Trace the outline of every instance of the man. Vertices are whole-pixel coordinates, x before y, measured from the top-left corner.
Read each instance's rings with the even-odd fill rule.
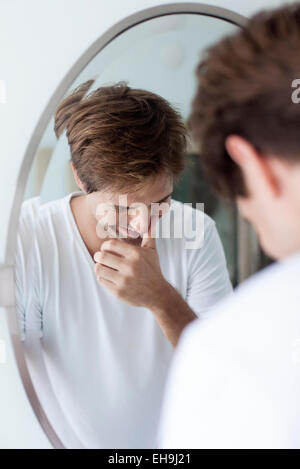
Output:
[[[267,254],[278,261],[241,285],[230,298],[220,303],[205,325],[199,321],[188,325],[181,336],[169,375],[157,440],[160,448],[300,448],[300,442],[300,150],[300,118],[299,89],[294,89],[300,76],[300,3],[269,11],[264,11],[254,16],[243,30],[224,39],[211,48],[197,68],[198,86],[189,123],[195,139],[200,144],[208,176],[215,189],[221,194],[236,200],[240,212],[256,229],[261,245]]]
[[[201,246],[201,229],[196,234],[195,245],[189,250],[187,235],[172,236],[182,204],[172,199],[173,183],[179,178],[184,166],[186,130],[179,114],[163,98],[144,90],[132,89],[123,83],[100,88],[86,95],[93,81],[81,85],[59,105],[55,118],[55,130],[58,138],[65,129],[71,152],[72,169],[80,191],[41,205],[39,198],[24,202],[19,230],[16,279],[18,309],[23,336],[29,347],[35,331],[40,335],[44,361],[52,387],[65,417],[85,448],[154,448],[162,394],[169,363],[183,328],[197,317],[202,321],[217,302],[231,291],[224,253],[214,222],[201,212],[190,207],[185,208],[184,225],[188,225],[201,214],[204,221],[204,240]],[[157,235],[169,216],[171,227],[171,237]],[[172,219],[169,214],[175,209],[176,213]],[[45,400],[44,405],[46,412],[49,406]],[[150,210],[155,203],[158,210]],[[40,398],[45,394],[41,389]]]

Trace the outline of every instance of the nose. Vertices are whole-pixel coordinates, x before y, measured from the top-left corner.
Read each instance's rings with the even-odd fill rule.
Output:
[[[128,217],[128,226],[133,230],[137,232],[141,236],[148,231],[149,219],[148,215],[143,215],[139,213],[140,214],[129,216]]]

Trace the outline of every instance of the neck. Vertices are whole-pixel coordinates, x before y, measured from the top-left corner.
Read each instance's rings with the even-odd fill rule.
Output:
[[[86,195],[82,194],[77,196],[72,197],[70,201],[70,206],[81,237],[87,248],[92,258],[97,251],[99,251],[102,244],[107,239],[102,239],[98,237],[96,231],[97,221],[91,212],[88,204]]]

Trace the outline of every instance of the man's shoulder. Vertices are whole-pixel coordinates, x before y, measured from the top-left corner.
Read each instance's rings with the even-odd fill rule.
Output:
[[[210,447],[220,444],[226,447],[242,447],[273,446],[286,444],[286,437],[294,424],[299,404],[299,365],[300,295],[298,284],[300,269],[300,253],[284,261],[275,263],[241,284],[234,294],[219,302],[213,313],[204,321],[196,319],[186,326],[181,335],[175,351],[168,386],[170,390],[166,400],[164,421],[160,431],[163,439],[164,433],[169,439],[164,441],[162,447],[172,447],[174,440],[170,431],[176,422],[178,428],[191,427],[187,439],[192,447]],[[184,441],[185,434],[179,431],[174,434],[178,440]],[[205,425],[199,426],[199,417]],[[296,436],[299,426],[297,421],[296,427]]]
[[[39,220],[47,216],[47,214],[51,213],[53,214],[61,210],[65,205],[69,196],[69,195],[65,196],[65,197],[51,201],[43,202],[39,196],[27,199],[22,203],[20,213],[20,219],[25,220],[30,218],[34,221]]]
[[[25,200],[22,202],[21,207],[20,215],[23,217],[29,217],[27,216],[35,217],[41,205],[40,197],[36,196]]]
[[[37,234],[39,230],[44,233],[49,231],[49,225],[53,226],[55,224],[62,226],[62,219],[64,216],[64,208],[67,202],[68,195],[63,198],[45,202],[41,201],[40,195],[26,200],[22,203],[19,217],[18,230],[18,235],[25,239]]]

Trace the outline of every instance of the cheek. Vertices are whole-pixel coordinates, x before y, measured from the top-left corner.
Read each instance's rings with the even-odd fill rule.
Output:
[[[160,209],[160,213],[159,215],[160,217],[164,215],[169,212],[170,208],[170,203],[165,203],[163,207]]]
[[[114,210],[109,210],[100,217],[102,218],[99,218],[99,222],[104,225],[104,224],[108,224],[109,226],[113,225],[114,226],[116,225],[118,216]]]
[[[237,203],[239,211],[243,218],[251,224],[257,235],[261,246],[264,247],[265,239],[268,238],[268,217],[264,208],[259,203],[255,204],[253,200],[247,200],[243,200]]]
[[[150,212],[147,207],[142,207],[144,208],[138,207],[140,208],[132,208],[134,209],[128,211],[128,225],[135,227],[139,226],[140,230],[143,231],[148,228],[146,227],[148,226],[150,219]]]
[[[110,206],[109,204],[103,202],[97,204],[95,212],[98,224],[103,225],[107,224],[110,225],[115,225],[116,223],[117,214],[115,209]]]
[[[248,199],[244,199],[238,198],[236,202],[237,202],[237,204],[238,210],[241,216],[250,222],[254,221],[253,220],[253,209],[252,204]]]
[[[160,218],[164,215],[168,213],[170,209],[170,202],[164,202],[159,205],[159,210],[155,209],[154,212],[153,216],[156,216],[157,213],[158,217],[159,218]]]

